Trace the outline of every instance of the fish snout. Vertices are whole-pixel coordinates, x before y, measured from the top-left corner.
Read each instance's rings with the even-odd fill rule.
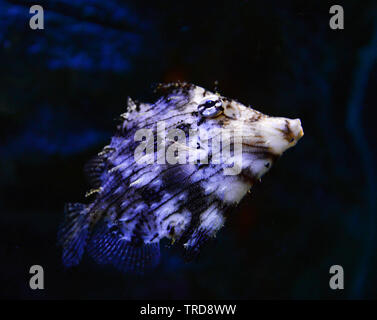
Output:
[[[287,137],[288,142],[291,143],[296,142],[302,138],[304,134],[303,129],[301,124],[301,120],[297,118],[298,119],[288,120],[288,124]]]
[[[300,119],[278,118],[269,118],[267,124],[272,130],[268,130],[268,145],[273,153],[279,155],[288,149],[296,145],[297,141],[301,139],[304,134]]]

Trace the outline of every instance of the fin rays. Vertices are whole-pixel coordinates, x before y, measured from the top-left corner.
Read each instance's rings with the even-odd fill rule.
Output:
[[[62,246],[63,250],[63,264],[68,267],[76,265],[79,263],[84,252],[89,233],[88,228],[87,216],[85,212],[86,206],[82,204],[78,203],[72,204],[70,203],[66,205],[65,212],[65,219],[59,230],[58,235],[58,243]]]
[[[135,244],[122,238],[122,234],[119,229],[111,231],[105,223],[102,224],[94,233],[89,242],[88,251],[90,255],[97,263],[105,265],[110,264],[117,268],[119,271],[136,273],[141,274],[147,270],[157,266],[160,259],[160,249],[158,243],[146,244]]]

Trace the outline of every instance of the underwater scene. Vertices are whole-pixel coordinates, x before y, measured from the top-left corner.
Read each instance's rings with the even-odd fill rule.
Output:
[[[0,9],[0,298],[21,300],[102,299],[110,300],[184,299],[241,300],[360,300],[377,298],[377,166],[375,111],[377,99],[377,3],[373,1],[339,1],[208,1],[198,4],[186,1],[56,0],[1,0]]]

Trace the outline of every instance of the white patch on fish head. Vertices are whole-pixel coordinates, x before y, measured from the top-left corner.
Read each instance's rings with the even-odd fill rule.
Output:
[[[222,128],[232,130],[235,136],[242,135],[242,168],[247,177],[256,180],[262,177],[271,167],[274,161],[286,150],[294,146],[303,135],[303,130],[299,119],[291,119],[280,117],[271,117],[263,114],[258,111],[253,109],[233,100],[225,100],[223,103],[224,110],[223,115],[218,118],[221,122]]]

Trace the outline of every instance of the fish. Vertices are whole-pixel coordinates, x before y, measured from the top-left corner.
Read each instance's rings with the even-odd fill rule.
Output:
[[[182,248],[184,261],[194,261],[208,242],[213,239],[226,222],[228,209],[235,207],[286,150],[296,145],[304,134],[300,119],[268,116],[235,100],[187,82],[174,82],[157,85],[155,92],[158,96],[154,103],[141,103],[128,98],[126,110],[121,116],[114,135],[106,146],[83,167],[92,187],[87,193],[88,203],[66,203],[64,219],[58,232],[58,242],[62,249],[62,260],[65,267],[77,266],[86,252],[97,264],[113,266],[121,272],[140,273],[155,269],[161,261],[160,242],[166,238],[173,245]]]

